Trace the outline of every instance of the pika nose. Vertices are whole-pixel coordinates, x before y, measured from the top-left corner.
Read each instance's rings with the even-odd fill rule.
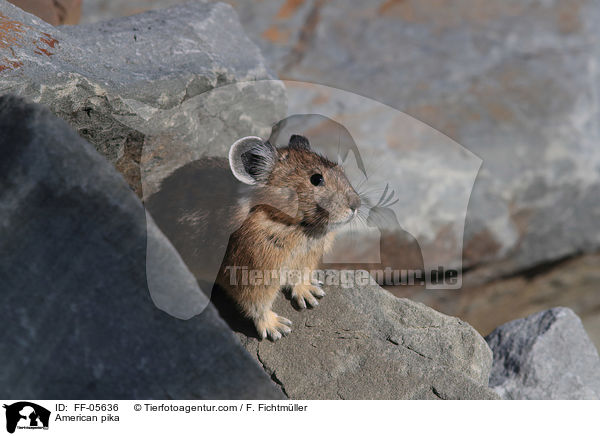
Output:
[[[359,196],[357,195],[352,195],[349,199],[349,208],[353,211],[351,212],[355,212],[360,208],[361,204],[361,201]]]

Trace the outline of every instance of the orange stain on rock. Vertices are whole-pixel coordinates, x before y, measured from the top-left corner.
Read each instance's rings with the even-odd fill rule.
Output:
[[[23,63],[19,61],[5,58],[0,59],[0,72],[7,70],[13,70],[23,66]]]
[[[22,23],[16,20],[12,20],[4,15],[0,13],[0,48],[9,48],[13,46],[20,46],[23,40],[26,26]]]
[[[27,48],[28,44],[28,39],[27,32],[31,27],[21,22],[12,19],[0,13],[0,48],[10,52],[13,57],[17,56],[14,50],[16,48]],[[43,44],[51,49],[56,47],[59,41],[47,33],[41,31],[41,36],[37,39],[29,40],[29,44],[33,46],[33,52],[38,55],[52,56],[54,53],[47,48],[40,46]],[[3,57],[0,60],[0,72],[8,70],[13,70],[22,67],[23,63],[18,59]]]
[[[405,21],[409,22],[414,21],[414,16],[415,14],[413,6],[410,2],[406,2],[405,0],[388,0],[382,3],[378,9],[378,12],[380,15],[397,14]]]
[[[287,19],[291,17],[304,2],[304,0],[287,0],[282,6],[278,12],[275,18],[278,19]]]
[[[582,12],[582,0],[562,0],[564,1],[558,2],[555,10],[557,26],[560,32],[564,34],[574,33],[580,31],[583,25],[581,16]]]
[[[324,93],[320,93],[314,97],[311,101],[311,104],[318,105],[324,104],[328,102],[330,100],[330,96],[328,94]]]
[[[41,33],[46,37],[40,37],[40,41],[45,43],[53,49],[58,42],[58,40],[57,40],[47,33]]]
[[[7,63],[14,69],[18,68],[24,65],[23,64],[23,63],[19,61],[7,60]]]
[[[262,33],[262,37],[270,42],[275,43],[284,44],[288,42],[290,36],[290,32],[288,30],[282,31],[275,26],[272,26],[266,30]]]
[[[35,53],[40,55],[44,54],[47,56],[51,56],[55,54],[51,52],[46,49],[38,47],[34,52]]]

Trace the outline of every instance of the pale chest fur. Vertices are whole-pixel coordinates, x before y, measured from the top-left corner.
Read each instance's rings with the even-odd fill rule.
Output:
[[[279,262],[277,266],[281,268],[294,269],[302,269],[307,268],[314,269],[320,260],[324,252],[330,249],[334,238],[333,232],[319,238],[309,237],[302,230],[295,226],[291,226],[275,222],[269,220],[261,221],[261,233],[268,236],[262,239],[263,243],[269,246],[269,251],[274,251],[278,253]]]

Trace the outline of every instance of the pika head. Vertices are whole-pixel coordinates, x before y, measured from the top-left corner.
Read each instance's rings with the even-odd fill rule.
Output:
[[[361,203],[360,198],[348,180],[342,168],[321,155],[312,151],[308,139],[299,135],[292,135],[287,146],[278,148],[258,137],[251,136],[240,139],[231,146],[229,153],[229,162],[232,173],[240,181],[248,185],[255,185],[259,196],[272,204],[296,203],[294,216],[288,216],[292,223],[300,226],[308,233],[314,235],[324,234],[352,220],[356,215]]]

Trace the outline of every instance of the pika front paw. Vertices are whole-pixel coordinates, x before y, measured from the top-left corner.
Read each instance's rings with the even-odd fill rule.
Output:
[[[273,341],[277,340],[291,332],[291,328],[292,322],[287,318],[279,316],[274,311],[268,311],[264,316],[257,320],[255,322],[258,334],[261,339],[264,339],[268,337]]]
[[[291,296],[300,309],[304,309],[307,308],[307,304],[312,307],[315,307],[319,305],[317,298],[321,298],[325,296],[325,292],[318,286],[314,284],[310,285],[300,284],[295,286],[292,290]]]

